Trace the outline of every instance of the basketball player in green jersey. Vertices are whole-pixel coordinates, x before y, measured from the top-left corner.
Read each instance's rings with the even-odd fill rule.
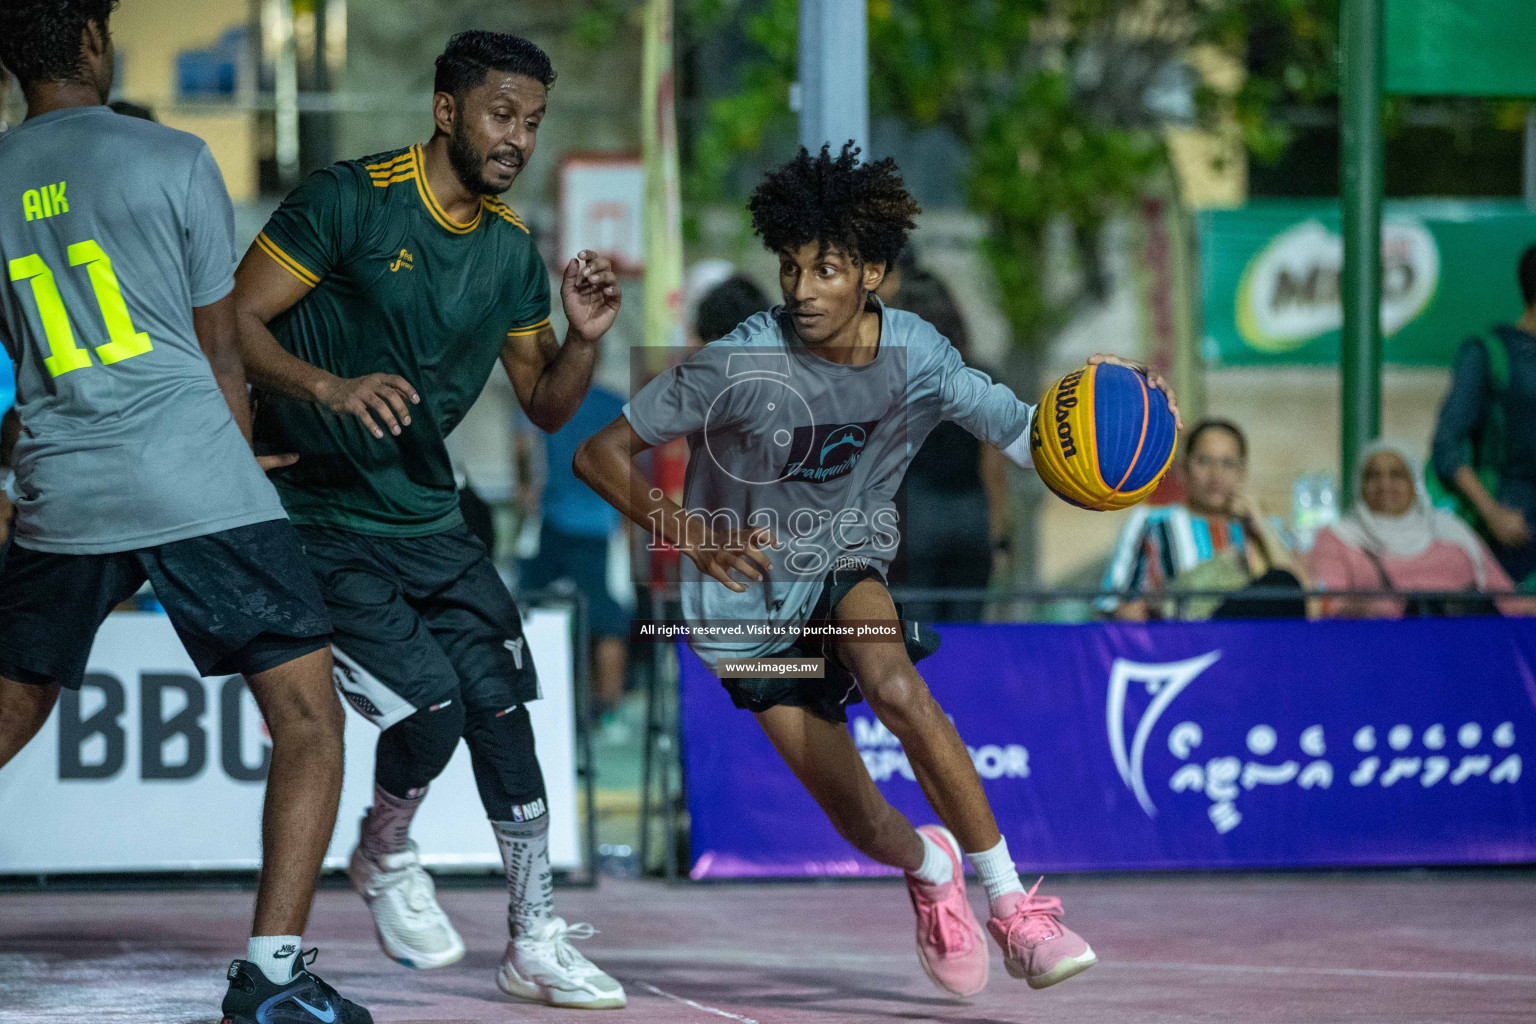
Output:
[[[445,438],[471,408],[499,357],[531,422],[555,430],[574,413],[586,392],[601,337],[614,321],[621,299],[608,261],[584,252],[565,267],[561,293],[569,329],[562,346],[550,328],[548,274],[525,224],[496,197],[508,189],[531,157],[554,71],[541,49],[519,37],[473,30],[454,37],[437,61],[433,115],[436,129],[429,142],[320,170],[299,186],[275,213],[239,267],[236,292],[243,356],[258,394],[257,447],[299,454],[298,463],[273,477],[318,579],[333,621],[338,686],[355,708],[379,725],[374,797],[349,868],[354,886],[369,904],[384,952],[410,968],[443,967],[464,955],[464,943],[437,904],[407,829],[431,782],[446,768],[461,736],[467,741],[480,794],[503,854],[510,888],[510,941],[496,979],[506,993],[558,1006],[613,1009],[625,1005],[624,989],[569,945],[590,926],[570,927],[552,911],[546,796],[526,703],[539,694],[518,611],[483,547],[464,527]]]

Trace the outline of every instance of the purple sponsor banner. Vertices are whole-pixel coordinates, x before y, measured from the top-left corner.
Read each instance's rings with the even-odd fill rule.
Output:
[[[921,672],[969,746],[1012,854],[1029,871],[1536,862],[1536,746],[1536,620],[1449,619],[1381,622],[1245,622],[1136,625],[945,625],[940,652],[921,663]],[[785,767],[748,712],[738,710],[696,656],[682,650],[682,717],[695,877],[893,874],[851,850]],[[862,703],[848,709],[853,737],[883,794],[916,823],[934,820],[896,740]]]

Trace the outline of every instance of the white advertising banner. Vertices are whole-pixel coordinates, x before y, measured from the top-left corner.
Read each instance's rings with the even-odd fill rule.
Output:
[[[64,690],[51,721],[0,775],[0,874],[60,873],[255,868],[260,860],[260,813],[271,746],[254,701],[240,676],[199,679],[165,615],[134,611],[110,615],[95,639],[84,687],[78,692]],[[529,705],[550,804],[552,864],[560,870],[584,865],[578,805],[573,661],[569,609],[530,609],[523,617],[544,696]],[[433,784],[411,832],[427,865],[447,868],[499,867],[498,849],[476,791],[467,749],[461,744],[444,775]],[[343,867],[356,841],[358,821],[371,800],[376,728],[351,709],[347,713],[345,778],[337,826],[326,860],[327,867]]]

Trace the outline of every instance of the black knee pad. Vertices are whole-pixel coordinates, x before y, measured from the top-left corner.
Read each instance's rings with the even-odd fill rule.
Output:
[[[465,711],[462,701],[455,699],[445,703],[421,709],[381,732],[377,744],[375,778],[378,785],[392,795],[404,798],[425,787],[445,770],[454,753],[464,729]]]
[[[464,735],[469,747],[476,781],[488,818],[493,821],[508,822],[532,821],[547,813],[546,791],[536,752],[531,720],[526,705],[518,705],[506,710],[470,710],[466,716]]]

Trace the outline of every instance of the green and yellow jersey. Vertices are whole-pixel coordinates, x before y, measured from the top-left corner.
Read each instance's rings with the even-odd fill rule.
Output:
[[[400,435],[376,438],[354,417],[264,391],[258,395],[255,433],[259,451],[298,453],[299,463],[272,476],[292,521],[387,536],[423,536],[447,530],[461,522],[454,477],[445,441],[483,390],[507,337],[533,335],[549,326],[549,276],[525,224],[498,199],[486,197],[471,222],[451,221],[427,185],[420,145],[318,170],[289,195],[255,241],[261,250],[312,289],[269,325],[280,345],[304,361],[346,379],[374,373],[396,373],[415,387],[421,399]]]

